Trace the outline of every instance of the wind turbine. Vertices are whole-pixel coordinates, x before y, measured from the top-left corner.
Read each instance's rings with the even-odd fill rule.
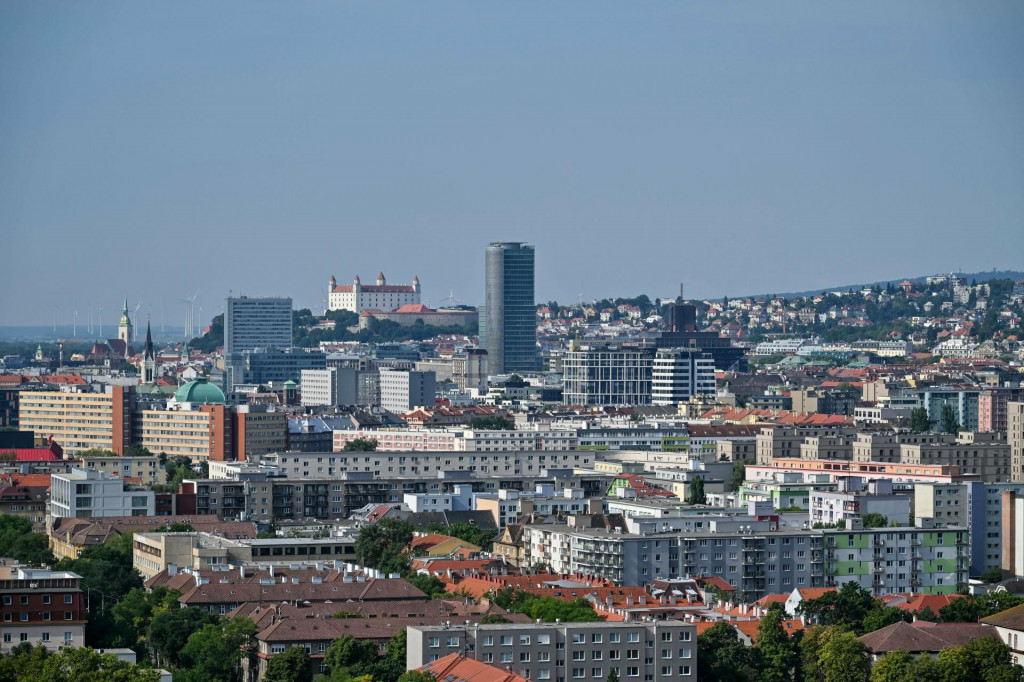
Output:
[[[103,335],[102,316],[105,307],[100,306],[98,310],[99,315],[98,316],[98,324],[99,336],[101,339]]]
[[[136,321],[133,327],[133,337],[131,341],[134,343],[137,339],[140,319],[138,317],[138,313],[143,303],[142,299],[140,298],[136,306],[132,317]]]

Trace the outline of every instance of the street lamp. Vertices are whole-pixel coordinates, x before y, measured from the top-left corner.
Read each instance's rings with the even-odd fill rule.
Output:
[[[94,592],[101,594],[101,611],[105,611],[105,598],[111,595],[107,595],[103,592],[95,588],[86,588],[87,592],[87,604],[86,608],[87,612],[91,612],[91,593]],[[113,599],[115,598],[111,597]]]

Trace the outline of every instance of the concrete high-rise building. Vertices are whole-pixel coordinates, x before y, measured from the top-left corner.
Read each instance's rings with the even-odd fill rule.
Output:
[[[535,264],[534,247],[520,242],[493,242],[486,248],[485,263],[485,304],[481,315],[480,344],[488,351],[489,373],[496,374],[518,371],[536,371],[540,368],[537,344],[534,290]]]
[[[332,367],[321,370],[301,370],[301,406],[325,406],[356,405],[358,398],[358,384],[357,369],[350,367]]]
[[[1010,448],[1011,466],[1011,480],[1015,482],[1024,482],[1024,401],[1008,401],[1006,410],[1007,428],[1007,437]]]
[[[488,369],[488,352],[482,348],[467,347],[459,353],[455,354],[452,361],[452,371],[453,379],[461,390],[475,389],[482,393],[486,393],[488,387],[487,383]]]
[[[228,297],[226,301],[224,323],[224,353],[225,361],[224,382],[225,392],[230,392],[236,384],[244,383],[244,364],[241,352],[262,348],[286,348],[292,346],[292,298],[253,298],[243,297]]]
[[[627,346],[608,342],[589,342],[584,345],[574,343],[563,359],[563,403],[569,405],[645,405],[651,403],[652,362],[655,354],[655,348]]]
[[[50,436],[62,446],[66,455],[73,455],[81,451],[96,448],[110,450],[119,455],[124,454],[124,448],[132,443],[131,417],[134,392],[133,387],[110,385],[105,393],[65,391],[26,391],[19,396],[19,419],[21,428]]]
[[[710,354],[692,350],[678,349],[659,349],[653,360],[651,388],[652,392],[652,403],[656,405],[670,405],[688,401],[694,395],[714,395],[716,390],[714,360]]]
[[[380,377],[381,407],[395,413],[406,412],[416,407],[421,406],[433,407],[435,405],[436,389],[435,376],[433,372],[423,372],[387,369],[380,369]]]

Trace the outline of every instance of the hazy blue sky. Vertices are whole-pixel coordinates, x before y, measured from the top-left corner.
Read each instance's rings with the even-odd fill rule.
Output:
[[[934,272],[1024,267],[1024,2],[494,2],[139,2],[9,2],[0,7],[0,324],[50,323],[56,306],[63,321],[103,304],[108,325],[125,294],[158,319],[181,320],[181,298],[199,290],[208,319],[228,292],[288,296],[315,307],[331,273],[344,283],[358,272],[365,282],[381,270],[396,284],[420,275],[428,303],[438,304],[451,290],[470,305],[482,301],[483,249],[489,240],[527,240],[537,246],[537,295],[540,300],[637,294],[674,295],[681,280],[694,297],[792,290]]]

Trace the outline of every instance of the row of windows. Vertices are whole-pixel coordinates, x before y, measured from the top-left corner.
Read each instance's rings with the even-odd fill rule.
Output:
[[[5,595],[3,598],[3,603],[5,606],[9,606],[13,604],[13,595]],[[29,605],[29,595],[22,595],[19,597],[20,605]],[[45,593],[42,597],[42,604],[46,605],[51,604],[51,595]],[[73,594],[64,594],[64,603],[69,604],[73,603]]]
[[[70,645],[74,639],[74,633],[67,630],[64,634],[64,645]],[[3,643],[13,643],[13,633],[7,632],[3,634]],[[19,633],[19,642],[29,642],[29,633],[21,632],[23,633]],[[47,642],[51,641],[50,634],[49,632],[43,632],[40,636],[41,642]]]

